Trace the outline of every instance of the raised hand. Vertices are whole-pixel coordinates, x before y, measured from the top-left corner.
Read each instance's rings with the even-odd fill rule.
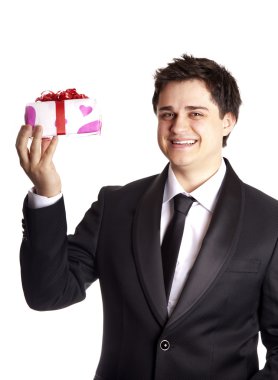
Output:
[[[37,194],[49,197],[55,196],[61,192],[61,182],[59,174],[57,172],[53,162],[53,157],[57,146],[58,140],[57,135],[51,139],[42,138],[42,127],[37,125],[33,133],[31,125],[23,125],[18,134],[16,142],[16,147],[21,166],[34,185]],[[31,136],[33,138],[30,147],[28,147]]]

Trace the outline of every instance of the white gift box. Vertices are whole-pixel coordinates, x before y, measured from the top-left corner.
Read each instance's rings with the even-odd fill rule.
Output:
[[[52,101],[40,101],[27,104],[25,108],[25,123],[33,126],[40,125],[43,127],[43,136],[45,137],[58,135],[79,134],[100,134],[102,122],[99,110],[95,99],[85,98],[81,99],[75,99]]]

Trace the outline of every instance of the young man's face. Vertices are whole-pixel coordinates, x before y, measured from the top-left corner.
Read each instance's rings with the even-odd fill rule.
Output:
[[[173,169],[176,174],[182,174],[192,170],[205,175],[210,173],[213,174],[219,167],[222,155],[222,138],[230,133],[235,123],[235,119],[233,115],[229,113],[225,115],[223,119],[220,119],[218,106],[212,101],[210,93],[207,89],[204,82],[196,79],[179,82],[177,81],[169,82],[161,92],[159,96],[157,108],[158,126],[158,141],[160,148],[169,160]]]

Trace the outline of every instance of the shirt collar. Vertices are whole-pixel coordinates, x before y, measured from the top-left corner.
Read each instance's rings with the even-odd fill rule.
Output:
[[[168,175],[165,186],[163,199],[163,203],[169,202],[176,194],[182,193],[188,196],[192,196],[199,203],[209,211],[212,212],[216,203],[219,191],[225,175],[226,171],[226,166],[222,158],[221,164],[217,172],[210,178],[200,186],[196,189],[190,193],[186,193],[178,181],[170,165],[169,164]]]

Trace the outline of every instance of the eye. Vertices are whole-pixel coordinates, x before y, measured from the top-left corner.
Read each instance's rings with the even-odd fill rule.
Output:
[[[191,112],[190,115],[191,118],[199,120],[197,119],[199,119],[203,117],[203,114],[199,112]]]
[[[163,112],[159,114],[159,118],[163,120],[173,120],[175,118],[175,114],[172,112],[166,111],[168,112]]]

